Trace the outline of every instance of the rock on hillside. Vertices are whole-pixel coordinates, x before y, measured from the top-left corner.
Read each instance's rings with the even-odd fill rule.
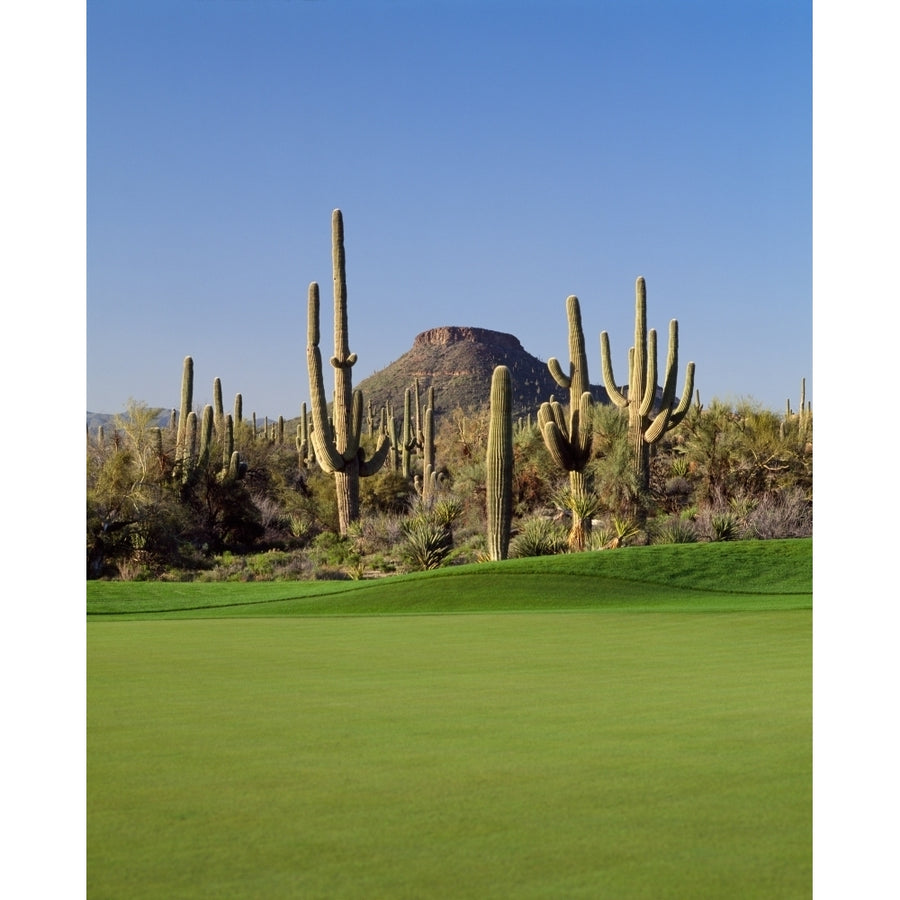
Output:
[[[489,402],[491,378],[495,366],[505,365],[510,369],[513,392],[513,417],[536,415],[538,407],[552,395],[567,402],[567,395],[550,376],[546,363],[527,352],[514,335],[474,327],[442,326],[418,334],[410,350],[384,369],[356,384],[363,391],[365,399],[377,410],[389,402],[396,411],[402,412],[404,392],[418,379],[423,404],[428,387],[434,386],[436,412],[447,414],[458,408],[469,411],[485,407]],[[591,386],[596,400],[609,403],[607,392],[599,386]],[[569,360],[561,360],[564,366]]]

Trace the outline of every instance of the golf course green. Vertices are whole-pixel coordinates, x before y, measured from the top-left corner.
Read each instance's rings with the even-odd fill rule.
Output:
[[[812,546],[810,540],[639,548],[471,566],[368,582],[221,584],[87,584],[87,885],[89,898],[771,898],[809,897],[812,889]]]

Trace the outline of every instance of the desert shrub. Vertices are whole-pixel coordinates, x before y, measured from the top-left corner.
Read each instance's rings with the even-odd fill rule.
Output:
[[[747,527],[752,536],[761,539],[772,539],[802,537],[810,537],[812,533],[812,501],[808,499],[802,489],[796,487],[762,497],[747,515]]]
[[[641,529],[636,520],[629,516],[614,515],[609,520],[594,527],[588,549],[595,550],[616,549],[634,542],[642,534]]]
[[[696,543],[699,539],[696,526],[692,520],[682,516],[670,516],[653,529],[651,543],[658,544]]]
[[[411,491],[409,483],[399,472],[392,472],[386,468],[372,476],[360,479],[360,505],[363,517],[385,513],[399,515],[407,512],[411,499]]]
[[[310,546],[308,553],[310,559],[317,569],[336,568],[356,561],[359,555],[356,551],[350,538],[330,531],[325,531],[316,536]]]
[[[517,532],[510,542],[509,553],[510,558],[524,558],[559,554],[567,551],[567,529],[560,522],[541,515],[533,515],[521,521]]]
[[[402,557],[409,569],[416,570],[429,570],[441,567],[452,549],[452,534],[448,528],[427,515],[419,515],[402,522],[404,541],[402,548]]]
[[[739,519],[731,512],[726,511],[724,512],[714,512],[709,515],[709,537],[711,541],[728,541],[737,539],[739,536]]]
[[[402,523],[404,519],[400,516],[388,513],[379,513],[363,517],[349,526],[347,538],[351,541],[356,552],[364,557],[375,554],[391,554],[403,540]]]

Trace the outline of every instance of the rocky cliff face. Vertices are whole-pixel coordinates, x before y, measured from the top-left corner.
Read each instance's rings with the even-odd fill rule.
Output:
[[[550,376],[545,362],[527,352],[515,335],[467,326],[441,326],[421,333],[415,337],[411,349],[398,360],[358,384],[367,402],[371,400],[375,410],[389,402],[395,410],[402,409],[404,392],[418,378],[423,404],[429,387],[434,386],[436,413],[447,414],[458,408],[469,411],[488,406],[491,377],[495,366],[506,365],[510,370],[514,397],[512,407],[514,417],[536,415],[538,407],[552,395],[562,398],[565,394]],[[596,386],[593,390],[598,401],[608,402],[606,391]]]
[[[443,326],[420,333],[414,340],[413,349],[428,347],[445,347],[449,345],[469,342],[486,346],[491,346],[515,352],[525,352],[519,340],[514,335],[478,328],[454,326]]]

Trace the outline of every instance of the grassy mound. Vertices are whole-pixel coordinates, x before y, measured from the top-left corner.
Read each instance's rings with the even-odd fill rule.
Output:
[[[340,615],[605,608],[728,609],[810,607],[812,584],[812,541],[795,540],[656,546],[469,565],[372,581],[348,582],[276,582],[203,584],[92,582],[87,583],[87,608],[89,616],[114,615],[218,616],[229,615]]]

